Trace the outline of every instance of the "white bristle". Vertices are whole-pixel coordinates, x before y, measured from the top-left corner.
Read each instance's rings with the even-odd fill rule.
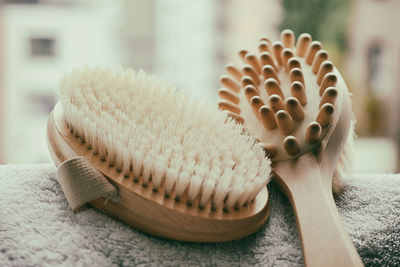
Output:
[[[260,187],[253,184],[266,184],[269,180],[270,170],[269,161],[259,157],[264,153],[261,147],[253,145],[255,140],[249,136],[242,135],[242,126],[212,107],[200,103],[190,98],[186,94],[158,81],[142,72],[135,72],[129,69],[119,69],[95,67],[86,67],[72,71],[60,80],[60,98],[68,126],[85,146],[92,149],[94,155],[136,182],[153,187],[153,192],[163,188],[165,195],[174,194],[178,200],[182,197],[186,197],[189,204],[197,200],[201,208],[212,202],[214,208],[222,207],[224,200],[226,209],[243,204],[258,193]]]

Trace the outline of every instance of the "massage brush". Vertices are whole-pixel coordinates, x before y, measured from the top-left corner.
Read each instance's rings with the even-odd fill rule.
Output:
[[[241,68],[229,63],[226,68],[227,75],[223,75],[220,80],[222,87],[218,91],[219,98],[218,107],[245,127],[259,142],[272,162],[274,180],[289,199],[295,212],[296,219],[300,234],[305,264],[309,266],[358,266],[362,263],[341,220],[333,198],[332,189],[340,191],[339,175],[343,173],[348,163],[352,137],[352,116],[350,96],[343,78],[329,58],[321,43],[313,40],[309,34],[300,34],[296,44],[294,33],[290,30],[284,30],[281,34],[281,41],[272,42],[267,38],[261,38],[258,45],[258,54],[244,50],[238,51],[243,64]]]
[[[102,198],[90,199],[90,204],[107,214],[119,219],[142,231],[161,237],[185,241],[214,242],[237,239],[253,233],[262,227],[269,214],[267,183],[270,176],[270,161],[264,155],[263,149],[256,144],[254,137],[248,135],[241,126],[216,108],[191,99],[184,93],[145,74],[128,69],[120,69],[96,67],[82,67],[64,75],[60,82],[60,99],[49,118],[47,131],[49,148],[53,161],[62,167],[64,162],[82,157],[90,164],[66,165],[67,181],[61,184],[67,196],[69,183],[77,183],[71,194],[79,194],[75,190],[83,190],[88,174],[95,173],[91,168],[100,172],[109,184],[118,189],[119,201]],[[97,188],[101,182],[95,181],[90,187]]]

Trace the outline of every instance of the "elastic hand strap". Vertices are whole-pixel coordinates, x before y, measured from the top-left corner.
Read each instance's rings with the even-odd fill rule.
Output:
[[[87,159],[83,157],[75,157],[65,161],[58,167],[57,174],[57,179],[62,189],[71,208],[74,212],[79,210],[83,205],[92,200],[102,197],[109,199],[115,202],[120,200],[117,189],[105,178],[103,174],[93,167]]]

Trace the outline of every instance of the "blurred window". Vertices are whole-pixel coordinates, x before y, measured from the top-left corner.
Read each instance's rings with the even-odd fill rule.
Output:
[[[31,56],[49,56],[51,57],[55,55],[55,40],[51,38],[32,38],[30,41],[30,50]]]

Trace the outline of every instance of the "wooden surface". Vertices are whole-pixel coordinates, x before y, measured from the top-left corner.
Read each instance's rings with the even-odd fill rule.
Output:
[[[192,206],[187,206],[184,198],[179,202],[175,202],[173,194],[170,198],[164,198],[161,187],[158,193],[153,193],[150,185],[146,188],[132,182],[132,177],[125,178],[113,168],[102,162],[81,144],[70,134],[63,119],[60,107],[58,104],[49,119],[47,129],[49,150],[54,162],[57,166],[66,159],[80,155],[87,157],[97,169],[101,171],[111,183],[118,188],[121,199],[118,203],[98,199],[90,202],[94,207],[111,216],[121,220],[144,232],[166,238],[184,241],[203,242],[218,242],[236,239],[252,234],[263,226],[269,215],[270,209],[268,203],[268,192],[265,187],[251,204],[238,210],[231,210],[225,213],[221,208],[211,212],[209,204],[201,211],[194,202]]]

